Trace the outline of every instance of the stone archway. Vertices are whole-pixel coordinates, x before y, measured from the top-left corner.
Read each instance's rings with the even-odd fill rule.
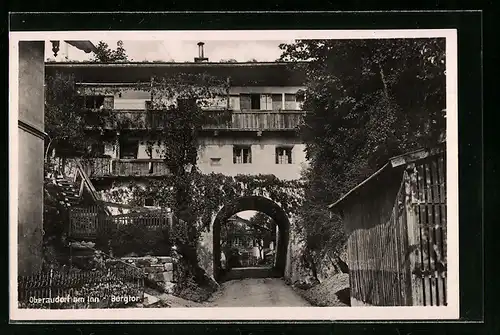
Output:
[[[233,215],[239,212],[249,210],[253,210],[261,212],[272,218],[276,223],[278,227],[276,258],[276,262],[274,268],[275,272],[282,276],[284,275],[285,271],[290,229],[290,223],[286,214],[280,206],[270,199],[260,196],[244,196],[236,199],[227,204],[218,212],[213,225],[213,254],[214,276],[216,280],[220,280],[221,268],[221,225]]]

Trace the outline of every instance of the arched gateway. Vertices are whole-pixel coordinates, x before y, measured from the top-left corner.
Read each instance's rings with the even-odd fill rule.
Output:
[[[280,206],[270,199],[260,196],[244,196],[236,199],[227,204],[218,212],[213,225],[213,255],[214,275],[216,280],[220,280],[221,268],[221,225],[233,215],[239,212],[249,210],[253,210],[261,212],[272,218],[276,223],[279,230],[279,234],[277,238],[277,251],[274,269],[279,275],[284,275],[286,264],[290,227],[290,223],[286,214]]]

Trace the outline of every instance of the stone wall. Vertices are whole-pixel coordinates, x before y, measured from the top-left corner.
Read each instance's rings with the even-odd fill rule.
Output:
[[[177,260],[173,257],[163,256],[146,256],[144,257],[122,257],[120,260],[136,267],[144,270],[148,280],[151,284],[155,285],[166,293],[172,294],[175,287],[174,267]]]

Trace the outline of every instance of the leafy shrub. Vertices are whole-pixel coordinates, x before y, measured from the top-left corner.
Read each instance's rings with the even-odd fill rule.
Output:
[[[146,226],[140,222],[134,222],[134,223],[122,226],[115,230],[111,234],[111,247],[115,256],[120,257],[132,253],[139,255],[144,255],[148,254],[153,255],[169,255],[171,248],[167,231],[158,229],[153,229]]]

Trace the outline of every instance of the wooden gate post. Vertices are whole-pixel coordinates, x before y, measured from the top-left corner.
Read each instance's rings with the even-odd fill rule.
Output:
[[[415,206],[418,200],[416,196],[417,179],[415,164],[409,164],[404,172],[405,186],[405,193],[406,215],[408,238],[408,254],[410,270],[411,300],[413,306],[423,306],[423,293],[422,280],[414,271],[418,265],[420,266],[419,258],[421,239],[420,241],[419,222]]]

